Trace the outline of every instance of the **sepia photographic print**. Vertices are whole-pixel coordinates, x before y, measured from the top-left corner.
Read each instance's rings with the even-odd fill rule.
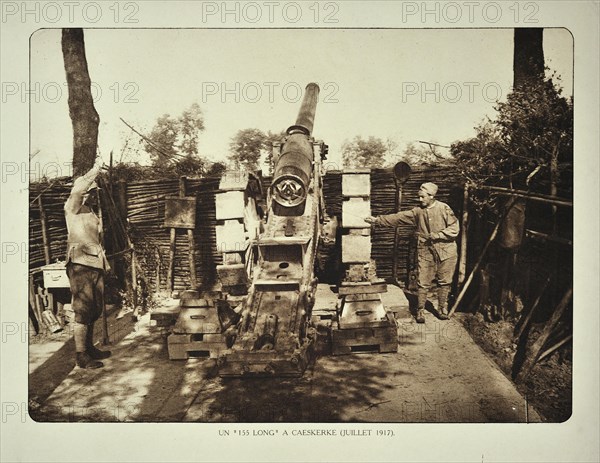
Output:
[[[597,301],[590,295],[597,292],[597,68],[577,73],[579,56],[597,55],[598,3],[579,4],[562,23],[547,18],[570,9],[562,2],[377,2],[378,7],[352,2],[2,2],[3,40],[19,22],[25,78],[9,77],[10,55],[3,50],[3,116],[16,107],[28,157],[6,156],[8,144],[2,146],[2,376],[21,374],[19,400],[2,397],[2,428],[19,426],[46,439],[59,430],[82,437],[98,428],[100,439],[115,436],[115,446],[91,456],[80,441],[66,461],[537,461],[594,461],[598,456],[597,432],[581,447],[557,449],[560,434],[575,434],[582,419],[590,436],[597,430],[598,380]],[[47,461],[55,452],[20,448],[13,439],[6,461]],[[581,239],[576,212],[585,209],[594,234]],[[517,444],[510,449],[495,442],[507,431]],[[574,252],[583,241],[590,246],[587,258]],[[547,445],[537,453],[530,448],[537,436]],[[281,448],[314,447],[294,455]],[[3,140],[15,137],[3,122]],[[584,273],[580,258],[592,259]]]

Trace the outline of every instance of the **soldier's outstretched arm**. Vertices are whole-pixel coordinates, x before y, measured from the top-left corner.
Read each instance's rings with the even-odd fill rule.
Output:
[[[412,225],[416,225],[416,216],[413,209],[409,210],[403,211],[397,213],[385,215],[375,216],[370,216],[364,219],[368,224],[380,226],[385,227],[394,227],[400,224]]]
[[[86,174],[85,174],[75,180],[69,197],[66,202],[64,208],[65,212],[78,213],[83,203],[83,197],[93,182],[94,182],[102,167],[102,161],[98,157],[96,163]]]

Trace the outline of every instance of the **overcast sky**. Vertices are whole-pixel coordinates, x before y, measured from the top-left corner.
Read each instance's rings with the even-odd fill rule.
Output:
[[[125,138],[131,133],[119,117],[148,134],[158,116],[166,113],[177,116],[194,102],[199,103],[204,114],[206,130],[200,135],[200,154],[214,160],[225,160],[230,139],[239,129],[282,130],[293,124],[300,104],[298,90],[313,80],[322,86],[313,135],[330,145],[330,162],[339,165],[341,143],[358,135],[393,139],[402,147],[417,140],[427,140],[445,145],[474,135],[474,128],[486,115],[494,117],[493,105],[497,98],[504,99],[512,84],[513,29],[312,30],[85,29],[85,42],[88,64],[100,120],[99,148],[106,162],[111,149],[119,159]],[[39,163],[68,163],[72,155],[72,130],[68,112],[66,83],[60,41],[60,30],[47,29],[36,32],[31,39],[31,87],[38,91],[31,99],[31,154],[39,151],[33,160]],[[572,95],[573,44],[571,35],[564,29],[544,29],[545,64],[561,76],[566,95]],[[143,160],[127,157],[125,161]]]

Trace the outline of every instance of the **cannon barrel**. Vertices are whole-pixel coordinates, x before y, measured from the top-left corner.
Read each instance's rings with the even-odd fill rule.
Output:
[[[304,128],[308,132],[307,135],[309,135],[313,132],[314,121],[320,88],[316,83],[309,83],[305,89],[305,94],[296,120],[296,124],[287,129],[287,133],[290,134],[296,129]]]
[[[287,136],[275,166],[272,187],[273,199],[281,206],[285,208],[301,208],[296,212],[301,213],[305,201],[312,172],[313,154],[312,142],[310,136],[313,129],[319,90],[318,84],[311,83],[307,85],[301,107],[296,120],[296,124],[291,126],[287,130]]]

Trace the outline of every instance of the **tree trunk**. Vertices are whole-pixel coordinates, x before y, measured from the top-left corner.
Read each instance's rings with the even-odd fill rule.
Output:
[[[92,168],[95,162],[98,136],[99,116],[94,106],[91,91],[91,85],[85,53],[83,29],[78,28],[62,29],[62,49],[68,89],[68,96],[69,114],[72,121],[73,131],[73,178],[79,177]]]
[[[515,28],[514,35],[514,49],[513,74],[514,78],[513,85],[515,89],[531,79],[543,77],[544,73],[543,33],[543,28]]]

